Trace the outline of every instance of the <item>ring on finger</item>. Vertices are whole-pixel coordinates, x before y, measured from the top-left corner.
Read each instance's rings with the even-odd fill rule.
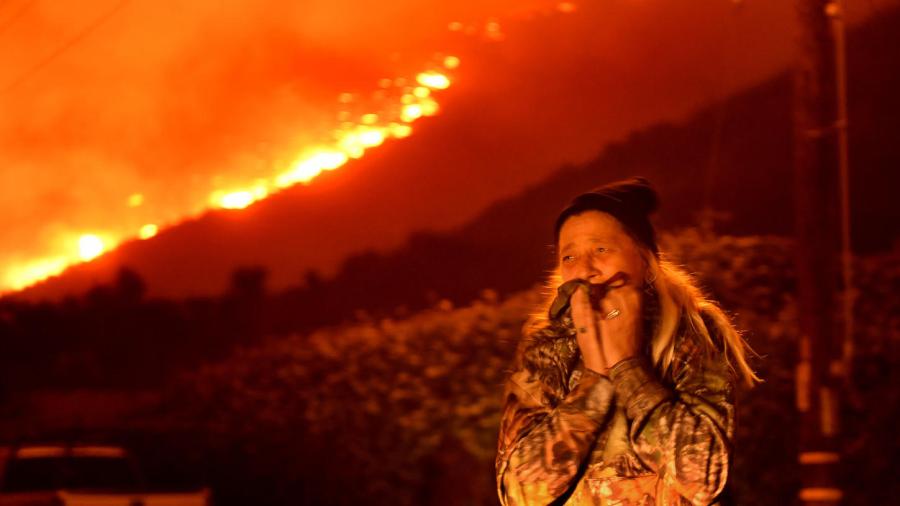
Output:
[[[605,315],[605,319],[608,320],[614,319],[620,315],[620,310],[615,308],[611,310]]]

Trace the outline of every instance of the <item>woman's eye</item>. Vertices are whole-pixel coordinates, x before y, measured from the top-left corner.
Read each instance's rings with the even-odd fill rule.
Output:
[[[571,262],[574,258],[574,256],[572,255],[566,255],[561,258],[561,261],[565,263]]]
[[[601,252],[602,253],[607,251],[607,248],[603,247],[597,247],[596,250],[597,252]]]

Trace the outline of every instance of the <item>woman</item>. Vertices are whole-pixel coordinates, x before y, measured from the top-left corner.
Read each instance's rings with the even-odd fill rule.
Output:
[[[547,315],[533,319],[527,324],[505,392],[496,463],[498,494],[503,505],[569,504],[632,505],[703,505],[717,503],[727,482],[733,431],[733,386],[738,379],[751,385],[758,380],[745,359],[746,345],[721,309],[703,296],[687,274],[660,256],[649,216],[657,207],[657,195],[647,180],[637,178],[608,185],[578,196],[561,213],[555,225],[558,268],[554,280],[559,289]]]

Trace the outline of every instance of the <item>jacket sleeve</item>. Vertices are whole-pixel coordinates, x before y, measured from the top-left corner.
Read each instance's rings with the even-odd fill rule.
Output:
[[[662,489],[657,491],[658,496],[676,494],[696,505],[710,504],[722,491],[726,482],[730,461],[734,419],[733,375],[721,352],[708,353],[694,337],[678,337],[673,365],[674,388],[661,383],[647,357],[637,357],[624,360],[613,366],[610,374],[618,404],[624,409],[630,425],[629,438],[633,449],[645,465],[658,473]]]
[[[503,506],[546,505],[563,495],[577,478],[581,465],[589,455],[604,424],[612,403],[612,384],[608,378],[588,369],[580,368],[582,376],[578,385],[557,402],[540,380],[523,368],[518,366],[506,383],[495,470],[499,499]]]

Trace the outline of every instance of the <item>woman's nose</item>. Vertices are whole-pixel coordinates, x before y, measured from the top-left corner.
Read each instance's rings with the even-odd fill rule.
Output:
[[[576,277],[590,281],[592,277],[599,276],[600,272],[599,271],[588,258],[580,258],[577,264],[575,271]]]

